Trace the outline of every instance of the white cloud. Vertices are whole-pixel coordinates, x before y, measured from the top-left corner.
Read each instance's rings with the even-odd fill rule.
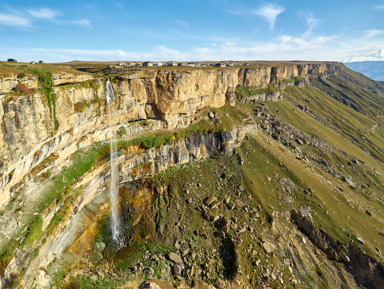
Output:
[[[116,1],[114,1],[113,4],[120,9],[124,9],[124,3]]]
[[[189,25],[190,25],[189,23],[179,19],[175,21],[176,24],[183,27],[187,29],[189,29]]]
[[[356,53],[351,57],[345,60],[345,62],[365,61],[384,61],[384,49],[380,49],[380,50],[373,52],[366,52]]]
[[[40,20],[48,20],[55,24],[62,25],[68,25],[91,26],[91,21],[88,19],[62,20],[58,17],[63,13],[48,8],[44,8],[31,10],[15,10],[9,8],[10,13],[5,14],[0,12],[0,26],[11,26],[20,28],[27,27],[37,26]]]
[[[375,6],[374,9],[380,11],[384,11],[384,6]]]
[[[353,51],[347,58],[343,59],[343,62],[350,62],[369,61],[384,61],[384,49],[380,49],[376,51],[372,52],[372,49],[366,48],[368,49],[363,49],[357,52]]]
[[[0,25],[10,26],[19,27],[27,27],[31,26],[31,23],[29,19],[24,17],[21,15],[2,14],[0,14]]]
[[[43,9],[33,10],[27,10],[27,11],[32,17],[42,19],[52,20],[61,14],[61,13],[58,12],[54,10],[47,8],[41,8]]]
[[[9,48],[6,50],[0,46],[0,58],[6,59],[9,55],[21,61],[27,61],[41,59],[47,62],[61,62],[75,60],[93,61],[146,60],[161,61],[174,60],[178,61],[201,60],[210,60],[214,61],[227,59],[240,60],[308,60],[338,61],[347,60],[351,61],[374,60],[384,60],[384,49],[382,39],[368,38],[351,39],[344,35],[328,35],[326,36],[313,34],[309,36],[283,35],[275,38],[274,40],[266,42],[244,42],[239,39],[219,39],[221,41],[211,40],[209,45],[199,46],[191,48],[187,50],[177,50],[163,45],[150,47],[145,50],[128,51],[122,50],[62,49],[31,48],[27,49],[19,49]]]
[[[88,19],[78,19],[76,20],[72,20],[65,22],[64,21],[64,25],[66,23],[77,25],[83,26],[87,26],[90,27],[91,25],[91,21]]]
[[[273,4],[269,4],[257,10],[253,11],[255,15],[261,16],[262,17],[270,24],[270,28],[271,30],[273,29],[277,18],[281,13],[285,11],[286,10],[282,7],[278,5]]]
[[[312,13],[311,15],[310,13],[306,18],[306,20],[308,28],[306,32],[305,31],[305,35],[311,35],[314,29],[318,27],[320,23],[320,19],[313,17]]]
[[[371,37],[376,36],[380,34],[383,34],[384,32],[384,30],[373,29],[371,30],[366,30],[365,33],[365,37]]]

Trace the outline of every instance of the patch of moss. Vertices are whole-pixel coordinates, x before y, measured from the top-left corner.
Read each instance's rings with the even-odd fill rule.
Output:
[[[56,103],[57,95],[54,93],[53,86],[52,74],[49,72],[44,72],[46,73],[41,73],[38,75],[38,79],[39,85],[45,96],[47,100],[50,113],[54,123],[54,129],[57,130],[59,126],[59,123],[56,116]]]
[[[28,227],[27,230],[24,240],[24,242],[23,242],[26,247],[32,247],[32,246],[36,240],[38,240],[42,233],[43,219],[41,215],[37,215]]]
[[[238,99],[241,100],[248,97],[262,94],[269,93],[274,93],[279,91],[279,90],[275,85],[271,84],[269,84],[268,87],[264,88],[260,88],[243,86],[237,87],[235,93]]]

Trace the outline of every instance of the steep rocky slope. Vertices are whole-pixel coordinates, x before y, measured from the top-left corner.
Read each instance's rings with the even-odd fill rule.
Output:
[[[43,70],[35,73],[17,65],[11,69],[25,71],[16,76],[6,75],[1,82],[1,160],[0,269],[2,287],[40,288],[52,286],[71,288],[134,288],[134,284],[152,279],[166,289],[169,285],[226,288],[283,287],[316,288],[330,287],[341,288],[382,288],[384,271],[383,262],[383,152],[380,108],[384,94],[382,85],[356,74],[338,63],[281,63],[219,69],[146,69],[121,72],[111,78],[117,98],[112,107],[115,116],[110,118],[105,100],[103,77],[74,71]],[[108,189],[110,184],[109,141],[114,129],[118,134],[119,190],[124,248],[117,251],[109,233],[109,204]],[[21,90],[18,83],[25,84],[29,91]]]

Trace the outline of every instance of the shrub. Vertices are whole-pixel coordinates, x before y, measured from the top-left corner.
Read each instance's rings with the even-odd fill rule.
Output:
[[[40,215],[39,214],[29,226],[25,237],[24,243],[27,247],[31,247],[34,243],[40,236],[42,232],[43,220],[42,216]]]
[[[88,81],[84,81],[86,82],[83,82],[80,84],[81,88],[90,88],[91,87],[89,82]]]
[[[267,88],[265,90],[266,93],[274,93],[278,91],[278,90],[273,84],[269,84]]]
[[[31,92],[29,88],[24,84],[20,83],[17,83],[16,88],[15,86],[15,91],[20,93],[29,94]]]
[[[241,86],[237,88],[236,89],[235,93],[237,97],[237,98],[241,100],[241,99],[246,98],[250,96],[257,95],[265,93],[265,90],[261,88],[249,87],[245,86]]]
[[[126,135],[126,131],[125,127],[121,126],[122,127],[119,127],[117,134],[120,136]]]
[[[25,77],[25,73],[23,71],[21,74],[20,72],[17,76],[18,79],[24,78]]]
[[[87,106],[88,106],[86,102],[78,102],[74,104],[74,108],[75,112],[84,112]]]

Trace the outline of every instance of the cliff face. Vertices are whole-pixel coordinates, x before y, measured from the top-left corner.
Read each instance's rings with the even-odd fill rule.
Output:
[[[63,282],[81,275],[88,284],[101,284],[109,279],[123,282],[127,274],[145,274],[145,280],[156,278],[165,280],[182,279],[190,286],[199,278],[219,288],[260,287],[296,287],[299,283],[302,288],[380,286],[382,282],[381,248],[377,236],[377,228],[381,228],[381,210],[360,200],[360,190],[380,191],[382,171],[380,166],[364,152],[354,154],[358,147],[344,147],[348,140],[342,137],[342,132],[314,123],[327,119],[330,127],[333,121],[321,113],[343,108],[330,100],[335,91],[327,95],[315,86],[329,81],[334,87],[343,81],[337,75],[341,66],[333,63],[284,63],[273,65],[222,69],[204,68],[185,70],[132,70],[111,79],[117,100],[111,104],[105,102],[104,80],[87,74],[53,73],[51,77],[6,78],[1,91],[0,202],[4,209],[0,213],[0,287],[38,288],[78,286],[76,282],[68,284],[57,283],[57,272],[69,261],[73,263]],[[124,264],[125,270],[114,270],[120,261],[107,259],[116,252],[108,229],[110,173],[109,140],[117,135],[119,205],[124,245],[144,246],[139,261]],[[340,162],[373,178],[344,177]],[[29,85],[32,91],[28,96],[12,90],[19,81]],[[374,121],[357,114],[360,123],[370,131]],[[181,263],[168,260],[169,247],[179,255]],[[370,258],[359,245],[363,241],[372,250]],[[284,97],[288,100],[283,102],[246,103],[256,101],[277,101]],[[337,232],[349,228],[340,241]],[[355,113],[349,109],[347,115],[354,121]],[[333,166],[333,153],[337,155],[338,164]],[[340,220],[339,211],[349,219]]]
[[[184,164],[206,159],[222,154],[229,154],[240,140],[244,138],[247,131],[255,129],[252,125],[240,129],[236,129],[218,136],[213,133],[207,133],[192,135],[159,148],[144,149],[141,145],[131,146],[121,149],[122,154],[118,157],[119,169],[119,178],[120,196],[123,200],[121,206],[134,212],[133,225],[137,224],[144,213],[150,210],[156,194],[148,188],[141,185],[143,178],[157,174],[172,166]],[[26,288],[31,288],[35,277],[44,273],[40,268],[47,268],[55,259],[60,258],[66,250],[70,253],[79,256],[91,249],[92,241],[96,236],[98,223],[108,211],[108,206],[109,199],[108,188],[110,184],[110,169],[109,162],[104,161],[94,166],[92,170],[83,176],[73,189],[83,188],[81,194],[71,205],[59,229],[43,243],[38,244],[40,257],[32,261],[21,282],[22,286]],[[0,287],[7,287],[27,263],[30,256],[27,250],[19,250],[15,255],[0,279]],[[44,222],[43,229],[47,228],[52,219],[64,206],[56,205],[48,210],[44,215]],[[7,228],[6,232],[11,232],[13,228]]]
[[[16,184],[36,165],[53,153],[59,151],[62,158],[67,157],[74,149],[73,143],[77,143],[77,148],[98,141],[108,139],[106,129],[109,124],[103,87],[101,79],[94,80],[99,86],[88,87],[79,85],[81,82],[93,80],[93,76],[85,74],[53,74],[52,78],[54,98],[53,103],[54,108],[49,106],[49,102],[43,92],[36,91],[28,95],[9,94],[19,81],[33,89],[38,87],[37,77],[29,77],[19,80],[15,77],[0,80],[1,93],[0,119],[1,123],[0,142],[0,206],[10,198]],[[265,67],[236,68],[216,70],[203,69],[186,71],[141,70],[119,78],[113,84],[118,96],[118,105],[111,125],[119,125],[135,120],[154,119],[162,120],[165,128],[184,127],[192,123],[194,114],[207,107],[219,107],[225,104],[235,104],[234,91],[238,85],[252,86],[264,88],[270,84],[278,84],[280,80],[294,78],[298,75],[305,77],[323,73],[336,67],[334,63],[321,63],[317,64],[293,64]]]

